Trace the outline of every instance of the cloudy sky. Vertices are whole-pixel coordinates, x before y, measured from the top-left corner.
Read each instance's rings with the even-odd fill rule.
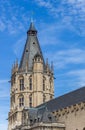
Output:
[[[10,91],[10,84],[8,81],[10,80],[11,72],[11,68],[16,59],[20,60],[25,43],[27,35],[26,33],[28,29],[30,24],[31,18],[35,19],[34,20],[35,25],[38,31],[38,36],[43,53],[44,57],[49,59],[49,62],[53,61],[54,63],[55,85],[55,97],[66,93],[70,91],[74,90],[83,86],[85,86],[85,0],[0,0],[0,68],[0,121],[0,130],[7,130],[7,120],[9,108],[10,104],[9,105]]]

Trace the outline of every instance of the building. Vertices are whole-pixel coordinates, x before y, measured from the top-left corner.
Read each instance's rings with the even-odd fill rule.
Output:
[[[33,22],[32,22],[28,31],[27,32],[27,38],[22,57],[19,66],[17,60],[12,69],[11,79],[11,83],[10,104],[10,111],[8,117],[8,122],[9,122],[8,126],[8,130],[41,130],[39,129],[46,130],[85,130],[85,87],[82,88],[62,96],[54,99],[54,82],[53,65],[49,66],[48,60],[44,61],[44,59],[40,46],[37,36],[37,31],[35,27]]]

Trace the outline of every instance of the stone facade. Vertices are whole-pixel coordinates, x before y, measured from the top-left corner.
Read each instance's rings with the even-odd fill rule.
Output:
[[[17,60],[12,69],[11,80],[11,85],[10,102],[10,110],[8,118],[9,122],[8,130],[12,130],[16,125],[16,124],[21,125],[22,115],[22,111],[24,107],[35,107],[43,103],[52,99],[53,99],[54,95],[54,83],[53,68],[49,66],[48,61],[44,62],[44,59],[38,42],[37,37],[37,32],[33,24],[32,22],[30,26],[30,27],[27,33],[27,39],[23,54],[20,64],[19,66]]]
[[[80,104],[76,104],[65,108],[54,112],[53,113],[59,122],[60,122],[60,121],[64,123],[66,127],[66,130],[85,130],[85,103],[81,102]]]

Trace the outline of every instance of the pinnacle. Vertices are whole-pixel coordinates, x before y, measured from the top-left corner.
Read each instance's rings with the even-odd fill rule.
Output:
[[[29,29],[29,31],[36,31],[36,29],[34,25],[34,22],[31,22]]]

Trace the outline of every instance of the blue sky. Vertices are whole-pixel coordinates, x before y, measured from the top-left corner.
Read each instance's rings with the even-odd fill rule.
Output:
[[[49,62],[53,61],[54,63],[55,77],[55,97],[76,89],[80,87],[85,86],[85,0],[12,0],[0,0],[0,68],[0,114],[0,130],[7,130],[7,120],[9,108],[10,104],[9,105],[10,91],[10,84],[7,82],[10,80],[11,72],[11,68],[16,59],[20,60],[25,43],[26,39],[26,33],[29,27],[29,26],[31,18],[33,16],[35,25],[38,31],[38,36],[43,53],[44,57],[49,59]]]

